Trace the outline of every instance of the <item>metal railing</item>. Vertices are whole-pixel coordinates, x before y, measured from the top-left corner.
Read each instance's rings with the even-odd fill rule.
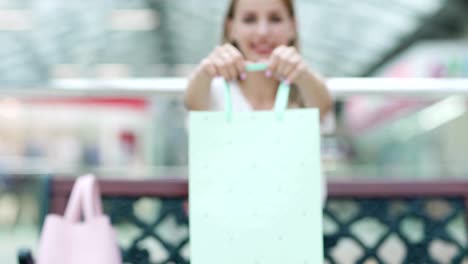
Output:
[[[51,81],[50,83],[41,87],[29,87],[25,88],[7,87],[2,87],[0,91],[0,96],[29,97],[44,96],[148,96],[166,94],[182,94],[187,84],[187,78],[142,78],[140,79],[111,79],[107,80],[89,79],[59,79]],[[441,97],[456,95],[468,96],[468,78],[445,79],[427,78],[329,78],[327,83],[331,93],[335,98],[343,98],[356,95],[394,96]]]

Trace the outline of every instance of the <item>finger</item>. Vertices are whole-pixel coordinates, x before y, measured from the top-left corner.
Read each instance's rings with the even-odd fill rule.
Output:
[[[219,56],[215,55],[212,59],[214,65],[215,65],[217,73],[226,80],[230,80],[229,72],[227,71],[225,63]]]
[[[283,78],[286,78],[286,71],[293,67],[290,64],[290,59],[294,54],[294,50],[291,48],[285,48],[279,56],[279,61],[276,74]]]
[[[236,80],[239,75],[239,74],[237,71],[237,69],[233,58],[227,53],[226,52],[223,56],[224,61],[226,66],[225,66],[227,71],[229,75],[229,80]]]
[[[280,61],[280,53],[281,55],[285,48],[284,46],[279,46],[281,47],[277,47],[270,56],[269,67],[266,73],[267,77],[271,77],[273,74],[277,72],[277,68]]]
[[[218,51],[219,58],[223,61],[226,72],[227,70],[228,76],[228,80],[234,80],[238,76],[237,71],[235,66],[234,61],[231,55],[225,46],[223,46],[223,48]]]
[[[201,62],[201,66],[204,72],[206,73],[212,78],[216,77],[217,75],[216,67],[213,64],[210,59],[206,58]]]
[[[246,76],[245,69],[245,64],[244,59],[241,53],[233,46],[229,44],[228,44],[226,48],[229,53],[234,61],[237,71],[239,77],[243,80],[244,80]]]
[[[296,53],[293,53],[287,60],[286,64],[281,75],[287,78],[297,67],[300,64],[301,60],[302,60],[300,55]]]

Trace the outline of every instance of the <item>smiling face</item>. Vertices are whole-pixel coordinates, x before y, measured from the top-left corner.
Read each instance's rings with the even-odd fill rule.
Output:
[[[232,12],[231,16],[227,21],[227,36],[229,40],[234,41],[247,60],[252,61],[262,61],[267,60],[275,48],[281,45],[289,45],[291,41],[296,40],[296,27],[293,15],[292,7],[287,5],[288,1],[282,0],[236,0]]]

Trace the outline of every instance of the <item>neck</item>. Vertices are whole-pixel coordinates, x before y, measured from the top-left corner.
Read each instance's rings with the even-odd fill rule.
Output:
[[[248,74],[246,80],[240,82],[240,86],[245,96],[254,108],[259,109],[270,108],[274,103],[278,86],[278,81],[273,78],[267,78],[264,72],[253,72]]]

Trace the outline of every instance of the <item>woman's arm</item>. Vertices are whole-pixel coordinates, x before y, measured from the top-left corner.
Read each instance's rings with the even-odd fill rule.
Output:
[[[226,80],[235,80],[239,78],[245,79],[245,67],[242,54],[234,47],[229,44],[225,44],[225,45],[217,47],[209,56],[202,61],[189,79],[189,80],[184,99],[186,107],[190,110],[205,110],[209,109],[210,103],[210,92],[211,82],[216,75],[222,77]]]
[[[202,64],[200,65],[189,78],[187,87],[185,92],[184,99],[185,104],[188,110],[208,110],[210,103],[210,90],[211,82],[213,78],[208,74],[204,72]]]
[[[328,114],[332,106],[332,100],[324,81],[315,73],[311,71],[295,47],[280,46],[274,50],[270,58],[269,68],[269,72],[268,76],[274,75],[286,79],[289,83],[297,85],[302,99],[306,107],[312,107],[320,109],[321,120]]]
[[[328,114],[331,109],[333,104],[331,96],[325,83],[317,74],[308,69],[306,69],[297,79],[295,83],[298,87],[305,106],[306,107],[314,107],[319,109],[321,118],[322,119]]]

